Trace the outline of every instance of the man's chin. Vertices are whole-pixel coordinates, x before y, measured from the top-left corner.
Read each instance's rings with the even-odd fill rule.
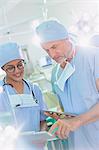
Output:
[[[58,60],[56,61],[58,64],[62,64],[63,62],[63,60]]]

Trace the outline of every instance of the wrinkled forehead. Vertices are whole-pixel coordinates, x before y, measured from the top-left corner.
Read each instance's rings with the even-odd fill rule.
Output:
[[[41,45],[43,49],[49,49],[54,46],[56,45],[60,45],[61,44],[68,39],[63,39],[65,40],[59,40],[48,42],[42,43]]]

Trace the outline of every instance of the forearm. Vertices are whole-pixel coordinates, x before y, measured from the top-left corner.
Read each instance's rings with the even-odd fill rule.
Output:
[[[96,105],[92,107],[89,111],[77,117],[80,117],[81,121],[81,124],[84,125],[89,123],[94,122],[98,120],[99,120],[99,103],[96,104]]]

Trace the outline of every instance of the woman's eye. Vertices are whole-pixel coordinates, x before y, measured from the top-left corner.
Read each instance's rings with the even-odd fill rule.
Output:
[[[23,67],[23,64],[18,64],[17,66],[20,68],[21,67]]]
[[[13,70],[14,67],[10,67],[8,68],[6,69],[8,70]]]
[[[18,66],[22,66],[22,64],[18,64]]]

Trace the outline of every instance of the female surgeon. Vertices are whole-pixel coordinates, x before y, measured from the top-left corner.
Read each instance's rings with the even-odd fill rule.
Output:
[[[17,44],[12,42],[13,43],[6,43],[2,45],[0,45],[0,67],[5,71],[6,75],[3,80],[1,86],[2,84],[2,89],[0,93],[0,112],[11,112],[13,119],[14,124],[22,131],[36,131],[45,130],[47,126],[44,120],[46,119],[44,115],[43,114],[42,110],[46,108],[46,106],[44,103],[41,91],[39,87],[35,84],[31,84],[31,83],[23,79],[24,73],[24,58],[23,58],[21,53],[20,48]]]

